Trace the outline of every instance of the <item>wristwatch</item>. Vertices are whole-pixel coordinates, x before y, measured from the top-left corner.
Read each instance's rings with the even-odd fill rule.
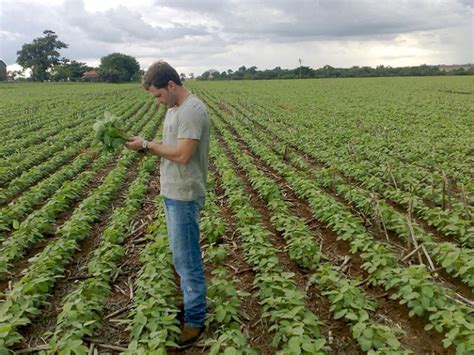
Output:
[[[150,141],[144,140],[142,144],[142,148],[145,150],[148,148],[149,142]]]

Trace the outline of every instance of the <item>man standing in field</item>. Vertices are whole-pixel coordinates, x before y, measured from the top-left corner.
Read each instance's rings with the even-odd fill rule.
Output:
[[[164,61],[157,61],[144,73],[143,86],[156,99],[158,106],[163,102],[168,110],[165,118],[162,142],[149,142],[138,136],[130,137],[126,144],[129,149],[138,150],[146,150],[153,154],[161,157],[160,174],[161,195],[163,195],[169,241],[175,268],[179,276],[184,300],[184,323],[178,343],[182,348],[193,344],[203,332],[206,310],[206,285],[199,241],[199,214],[204,204],[206,189],[206,180],[208,168],[208,156],[210,137],[210,116],[204,104],[184,87],[176,70]]]

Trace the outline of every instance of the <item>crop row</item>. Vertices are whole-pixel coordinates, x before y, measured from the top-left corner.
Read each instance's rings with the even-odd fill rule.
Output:
[[[62,132],[55,137],[51,137],[51,140],[48,140],[47,144],[37,145],[27,148],[22,149],[20,153],[5,159],[0,168],[0,186],[3,186],[14,178],[30,168],[45,161],[56,153],[64,149],[64,146],[80,140],[90,133],[90,127],[96,116],[96,112],[91,112],[91,115],[78,127],[67,129]]]
[[[210,157],[214,160],[215,166],[222,180],[222,184],[233,215],[235,219],[236,230],[241,238],[246,261],[251,265],[255,273],[254,285],[258,288],[257,295],[263,308],[262,317],[267,319],[272,324],[269,330],[275,333],[271,344],[277,348],[280,344],[282,353],[288,352],[295,353],[303,352],[315,354],[324,352],[327,348],[325,339],[319,333],[319,321],[313,313],[305,309],[304,303],[305,295],[302,290],[297,288],[293,279],[294,274],[283,270],[275,250],[270,241],[271,233],[263,226],[260,215],[252,206],[249,201],[242,182],[233,170],[223,152],[219,151],[215,143],[211,143]]]
[[[3,239],[1,235],[12,228],[17,229],[20,227],[20,220],[33,210],[34,206],[42,202],[61,187],[64,182],[74,177],[87,166],[88,166],[97,154],[93,151],[87,151],[78,155],[70,164],[66,165],[49,177],[45,179],[25,193],[19,198],[0,210],[0,237],[0,241]],[[136,107],[124,114],[127,119],[127,130],[137,131],[145,124],[147,117],[144,116],[143,119],[135,121],[133,117],[142,117],[146,112],[149,107],[139,110],[139,106],[134,106]]]
[[[11,109],[5,106],[6,97],[5,92],[2,92],[2,108],[0,115],[12,115],[13,117],[9,120],[2,120],[0,124],[1,131],[5,133],[5,136],[8,142],[21,141],[27,137],[30,138],[50,127],[60,126],[65,121],[75,121],[85,114],[86,111],[114,103],[120,101],[128,101],[132,98],[140,99],[146,96],[137,91],[123,88],[111,91],[105,90],[98,92],[87,91],[80,93],[77,87],[75,88],[71,87],[61,91],[58,95],[50,96],[47,90],[34,88],[26,101],[23,88],[13,100],[15,108]],[[65,98],[69,89],[70,98]]]
[[[140,254],[140,261],[142,265],[138,273],[138,277],[135,283],[136,290],[133,300],[133,304],[129,316],[130,321],[129,326],[131,338],[126,354],[141,355],[153,354],[160,355],[167,355],[166,347],[177,347],[175,341],[180,331],[177,317],[178,309],[175,278],[172,263],[172,256],[168,241],[163,202],[161,196],[157,196],[155,201],[156,209],[156,215],[154,223],[149,228],[149,233],[147,237],[150,241]]]
[[[8,270],[11,263],[19,259],[27,249],[43,238],[47,235],[54,232],[53,226],[61,212],[66,211],[81,194],[95,177],[98,171],[113,160],[114,155],[107,154],[102,156],[92,164],[91,169],[82,173],[70,182],[66,182],[48,201],[41,209],[35,211],[27,217],[4,243],[0,249],[0,279],[4,278],[5,274]],[[146,114],[141,120],[137,120],[131,132],[139,132],[143,124],[149,120]]]
[[[115,209],[101,237],[101,243],[94,252],[87,266],[88,278],[80,282],[74,290],[66,296],[62,304],[62,309],[58,316],[53,336],[49,342],[49,347],[51,351],[63,354],[88,354],[88,347],[83,344],[83,336],[92,336],[95,329],[99,326],[104,303],[110,292],[109,281],[117,269],[117,263],[124,254],[123,243],[130,231],[131,223],[141,206],[146,194],[150,175],[157,165],[157,158],[152,155],[143,159],[138,169],[138,175],[129,188],[122,207]]]
[[[374,285],[382,285],[388,290],[393,290],[392,298],[399,299],[401,304],[406,304],[410,309],[409,315],[427,316],[429,323],[427,329],[434,328],[439,332],[446,332],[444,343],[446,347],[454,343],[458,352],[462,353],[474,349],[474,337],[473,320],[469,308],[456,303],[449,296],[453,293],[432,282],[432,277],[424,265],[419,265],[404,267],[399,265],[397,256],[390,251],[390,244],[377,241],[367,232],[361,219],[353,215],[334,198],[328,195],[303,173],[296,171],[286,164],[265,145],[253,138],[253,132],[231,116],[225,115],[227,119],[250,148],[283,177],[297,194],[308,202],[314,216],[326,224],[337,234],[339,239],[346,240],[349,244],[352,253],[359,253],[364,262],[362,267],[369,275],[368,281]]]
[[[76,127],[82,124],[82,120],[88,112],[103,110],[104,105],[104,101],[94,97],[94,100],[89,100],[85,103],[78,99],[72,102],[69,100],[68,104],[62,105],[59,103],[50,103],[40,107],[45,110],[39,116],[36,112],[35,117],[27,118],[16,117],[15,124],[9,124],[8,128],[2,129],[6,138],[5,143],[0,149],[0,156],[6,157],[10,154],[18,152],[33,145],[40,144],[46,141],[66,129]],[[123,96],[114,98],[114,102],[124,101],[129,101],[130,97]],[[18,126],[17,123],[27,123],[27,126]],[[112,99],[108,98],[109,102]]]
[[[297,98],[298,105],[290,107],[277,105],[278,99],[271,97],[264,101],[259,94],[259,102],[255,102],[255,96],[248,94],[246,104],[260,109],[260,113],[266,115],[276,124],[284,123],[286,129],[301,131],[302,141],[309,137],[313,143],[322,143],[340,148],[340,155],[363,160],[366,168],[385,166],[388,160],[393,164],[392,171],[400,180],[400,184],[409,187],[414,182],[420,193],[429,197],[433,182],[440,187],[444,179],[443,175],[447,175],[453,184],[459,187],[463,184],[472,192],[469,177],[473,174],[472,165],[466,158],[469,151],[469,142],[465,139],[453,139],[462,127],[469,125],[469,114],[465,104],[460,106],[452,105],[452,99],[449,103],[452,107],[450,113],[446,114],[423,117],[425,113],[418,109],[421,105],[418,101],[406,109],[410,113],[400,114],[400,101],[395,105],[388,101],[386,96],[381,96],[378,100],[363,98],[364,104],[354,104],[354,93],[350,93],[348,100],[353,104],[337,105],[333,98],[341,96],[341,91],[336,95],[330,96],[326,93],[319,92],[318,99],[311,102],[305,102],[305,97]],[[379,106],[376,113],[370,111],[370,106],[374,103]],[[436,200],[441,203],[441,194],[437,194]],[[450,116],[449,121],[444,116]],[[381,174],[388,173],[380,170]],[[453,113],[461,110],[465,112]],[[372,93],[378,96],[381,93]],[[328,102],[334,103],[328,106]],[[262,104],[268,102],[273,104]]]
[[[25,134],[19,138],[7,140],[0,150],[0,155],[3,159],[7,159],[10,161],[20,161],[23,152],[30,150],[37,145],[42,145],[47,144],[47,140],[51,139],[55,139],[65,130],[69,130],[81,125],[83,114],[81,114],[77,119],[54,122],[51,126],[43,127],[38,127],[38,130],[33,134]]]
[[[13,177],[44,160],[60,150],[67,144],[79,140],[90,132],[90,126],[95,119],[103,114],[103,104],[80,113],[82,114],[70,120],[67,119],[55,125],[41,129],[33,134],[29,137],[22,137],[22,140],[13,144],[12,149],[4,157],[5,158],[0,168],[0,183],[2,185]],[[116,106],[120,110],[126,104],[122,102]],[[35,139],[29,144],[24,140],[29,138]]]
[[[80,141],[73,144],[65,149],[60,153],[56,155],[49,160],[36,166],[25,172],[20,176],[14,179],[9,183],[8,187],[0,189],[0,202],[10,201],[14,196],[22,192],[27,188],[31,186],[41,179],[53,172],[79,154],[81,150],[88,147],[93,140],[93,135],[89,135]],[[144,108],[146,111],[151,105],[151,101]]]
[[[312,173],[307,177],[311,177],[316,185],[321,188],[332,188],[349,203],[355,206],[360,210],[373,216],[375,221],[380,220],[381,225],[390,231],[392,231],[402,239],[409,243],[416,243],[415,247],[426,248],[426,254],[431,254],[436,262],[440,265],[450,274],[455,277],[460,277],[462,281],[471,287],[474,287],[474,255],[471,249],[460,248],[453,243],[447,242],[437,242],[435,238],[414,221],[407,216],[401,213],[383,201],[377,199],[377,196],[363,189],[348,184],[338,175],[334,174],[334,169],[329,168],[325,169],[314,169],[297,155],[287,154],[287,158],[289,159],[303,171]],[[252,130],[261,142],[281,149],[276,149],[283,151],[284,147],[278,147],[272,139],[259,130]]]
[[[215,182],[212,176],[209,176],[207,182],[208,186],[205,205],[200,222],[202,235],[208,243],[205,253],[205,259],[213,266],[211,279],[208,283],[207,296],[209,303],[209,308],[211,309],[206,320],[208,327],[215,324],[216,328],[212,337],[206,341],[206,345],[210,346],[209,354],[213,355],[220,354],[257,354],[248,344],[247,340],[241,329],[242,325],[242,321],[239,314],[241,306],[240,298],[245,297],[249,294],[237,290],[236,286],[239,282],[232,278],[224,265],[226,257],[229,255],[229,251],[225,244],[222,243],[222,238],[226,231],[225,223],[222,217],[220,209],[216,202],[215,189]]]
[[[113,200],[125,180],[128,171],[133,162],[138,158],[139,153],[124,149],[124,153],[118,161],[116,167],[107,175],[102,184],[77,207],[68,221],[55,231],[58,238],[47,245],[43,251],[30,260],[30,265],[22,279],[14,284],[12,289],[6,293],[6,299],[0,306],[0,352],[7,352],[6,347],[11,346],[21,339],[21,335],[17,331],[18,327],[29,323],[31,319],[40,313],[40,308],[46,301],[49,293],[58,278],[62,276],[66,265],[71,259],[78,247],[78,243],[90,234],[93,227],[93,223],[97,221]],[[148,138],[158,124],[152,119],[143,130],[143,135]]]
[[[251,157],[243,152],[230,132],[225,130],[219,122],[214,123],[222,136],[225,144],[232,153],[236,162],[247,174],[252,186],[265,201],[272,214],[271,222],[287,241],[286,249],[291,259],[301,267],[314,272],[313,282],[317,283],[323,291],[329,298],[334,319],[344,318],[350,325],[354,339],[356,339],[363,351],[378,352],[382,354],[397,353],[403,353],[399,342],[396,337],[396,333],[402,333],[400,329],[393,329],[369,318],[369,313],[374,316],[376,308],[376,303],[367,297],[363,293],[357,286],[360,280],[349,280],[330,263],[323,261],[329,258],[320,251],[320,247],[309,229],[305,224],[305,220],[291,213],[289,205],[284,199],[277,185],[261,171],[257,169]]]
[[[411,191],[405,191],[395,182],[404,179],[392,172],[389,174],[391,178],[387,180],[381,177],[367,169],[368,161],[355,161],[344,157],[339,146],[319,145],[314,143],[314,139],[306,141],[294,135],[293,130],[283,129],[283,122],[279,128],[275,122],[257,118],[261,115],[256,115],[252,112],[245,112],[240,108],[235,110],[240,112],[243,118],[252,125],[258,124],[263,126],[266,131],[271,132],[272,138],[276,137],[281,140],[287,153],[293,150],[292,147],[323,163],[337,173],[359,183],[364,188],[376,191],[388,200],[395,201],[406,209],[410,208],[417,216],[421,218],[444,234],[454,236],[459,239],[462,244],[470,247],[474,247],[474,229],[470,221],[471,212],[467,200],[461,202],[451,201],[449,209],[429,206],[426,202]],[[431,188],[430,192],[432,196],[435,190]],[[288,143],[291,147],[284,145]]]
[[[4,149],[14,143],[23,141],[25,138],[30,139],[34,137],[33,131],[38,132],[48,126],[51,128],[55,125],[65,124],[64,117],[72,112],[67,109],[63,108],[55,112],[49,112],[46,116],[46,112],[43,117],[17,117],[15,120],[17,124],[8,123],[0,127],[5,134],[5,144],[0,151],[3,157],[5,152]],[[73,125],[80,123],[74,120]],[[25,121],[29,124],[24,126]],[[23,119],[22,123],[18,124]]]
[[[69,129],[65,130],[55,137],[48,136],[44,136],[40,144],[34,144],[34,149],[33,153],[29,152],[28,147],[23,144],[19,153],[10,157],[5,161],[10,165],[15,167],[12,172],[7,169],[7,173],[16,175],[23,170],[19,170],[31,165],[34,161],[37,164],[50,156],[60,148],[64,149],[64,146],[74,142],[80,142],[82,137],[86,136],[91,131],[90,126],[95,118],[103,116],[104,102],[102,104],[86,111],[82,111],[74,117],[73,121],[78,121],[80,125],[75,125],[73,130]],[[112,111],[131,111],[132,109],[126,100],[114,102]],[[144,104],[144,101],[137,101],[134,106],[137,111],[140,106]],[[41,130],[32,136],[41,136],[45,133]]]
[[[379,159],[372,156],[365,158],[358,157],[362,151],[371,151],[368,147],[355,149],[351,148],[345,149],[339,145],[315,144],[313,139],[307,134],[306,139],[299,136],[297,140],[293,134],[287,130],[280,129],[274,121],[258,120],[268,130],[285,141],[302,150],[308,155],[325,163],[332,167],[336,167],[339,172],[345,174],[351,178],[362,183],[364,187],[374,189],[386,197],[399,203],[407,208],[409,200],[413,209],[419,216],[445,234],[458,237],[462,242],[474,246],[474,228],[471,224],[474,209],[468,202],[468,182],[458,188],[462,191],[458,199],[449,191],[449,183],[445,176],[436,176],[431,171],[421,173],[419,178],[410,177],[418,169],[406,166],[397,167],[396,162],[390,160],[379,162],[380,157],[384,154],[378,154]],[[280,127],[287,126],[287,122],[283,122]],[[315,128],[310,128],[309,132],[314,132]],[[252,113],[245,115],[256,117]]]

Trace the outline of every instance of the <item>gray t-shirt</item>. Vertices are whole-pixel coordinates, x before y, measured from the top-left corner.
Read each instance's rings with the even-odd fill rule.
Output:
[[[208,157],[210,138],[210,117],[206,106],[195,95],[190,94],[181,105],[168,109],[164,122],[163,135],[163,144],[173,146],[177,145],[177,139],[183,138],[198,139],[199,143],[194,153],[190,162],[186,164],[177,163],[162,157],[160,166],[161,182],[161,195],[173,199],[189,201],[205,196],[206,192],[206,182],[208,167]]]

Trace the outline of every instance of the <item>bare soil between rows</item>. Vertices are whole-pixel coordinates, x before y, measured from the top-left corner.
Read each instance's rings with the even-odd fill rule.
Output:
[[[293,212],[305,219],[308,226],[313,232],[316,238],[320,238],[322,250],[328,256],[333,264],[340,265],[347,257],[349,261],[344,263],[344,272],[351,277],[356,277],[364,280],[368,276],[365,271],[360,268],[363,262],[358,255],[350,254],[348,242],[337,240],[337,236],[325,226],[316,221],[306,201],[299,198],[282,177],[255,154],[251,150],[232,127],[220,117],[231,131],[238,142],[242,151],[254,159],[256,167],[262,170],[278,184],[286,201],[293,205]],[[382,320],[392,325],[400,325],[405,330],[406,334],[401,340],[404,346],[420,354],[428,352],[441,353],[451,353],[451,349],[444,349],[436,331],[424,331],[425,321],[419,317],[408,318],[408,308],[389,298],[391,293],[379,288],[375,288],[367,284],[362,287],[368,295],[376,299],[378,306],[377,316]],[[315,292],[316,287],[310,287],[309,292]],[[267,208],[262,200],[262,208]],[[428,344],[425,339],[433,339]],[[246,187],[249,188],[249,182]]]

